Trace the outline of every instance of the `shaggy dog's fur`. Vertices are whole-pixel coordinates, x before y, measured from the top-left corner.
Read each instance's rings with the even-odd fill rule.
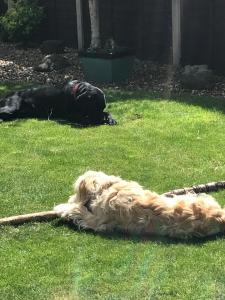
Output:
[[[109,232],[114,230],[118,230],[131,233],[150,235],[160,235],[178,238],[201,237],[209,236],[220,232],[224,232],[225,228],[225,211],[211,196],[204,194],[195,195],[191,194],[181,196],[167,197],[163,195],[159,195],[149,190],[145,190],[136,182],[123,180],[119,177],[109,176],[102,172],[88,171],[77,179],[74,185],[75,190],[75,194],[69,198],[68,203],[56,206],[55,209],[61,217],[72,221],[82,228],[88,228],[100,232]]]
[[[78,123],[84,125],[89,125],[105,124],[114,125],[117,123],[108,112],[104,112],[106,105],[105,96],[102,90],[86,82],[82,82],[75,80],[69,82],[62,88],[51,86],[40,86],[19,91],[12,92],[3,98],[0,99],[0,118],[4,121],[19,118],[30,118],[53,119],[62,119],[74,123]]]

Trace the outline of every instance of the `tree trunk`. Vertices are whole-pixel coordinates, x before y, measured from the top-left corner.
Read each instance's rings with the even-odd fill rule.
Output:
[[[101,47],[100,31],[100,27],[99,8],[99,0],[89,0],[89,9],[91,25],[91,48],[93,49],[97,49]]]
[[[15,1],[11,0],[6,1],[8,2],[8,10],[12,8],[14,3],[14,2]]]

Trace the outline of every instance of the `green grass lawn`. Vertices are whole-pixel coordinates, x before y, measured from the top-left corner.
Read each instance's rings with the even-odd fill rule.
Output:
[[[185,96],[170,99],[142,92],[133,93],[108,90],[107,97],[109,101],[108,109],[118,121],[118,126],[103,126],[88,128],[76,128],[51,121],[23,120],[0,123],[0,216],[5,216],[51,209],[54,205],[65,201],[72,192],[72,184],[75,178],[88,169],[99,170],[131,180],[135,180],[144,186],[160,193],[175,188],[217,180],[225,180],[225,102],[219,99],[201,98]],[[101,235],[90,232],[79,231],[58,221],[47,223],[33,223],[20,226],[0,228],[0,299],[9,300],[48,299],[108,299],[225,299],[225,241],[222,236],[200,241],[179,242],[164,238],[144,238],[120,234],[110,235]],[[214,194],[221,204],[225,204],[225,191]],[[1,85],[0,93],[6,92],[9,88]]]

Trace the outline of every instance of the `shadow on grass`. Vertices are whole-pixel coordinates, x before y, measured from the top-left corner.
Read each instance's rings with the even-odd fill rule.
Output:
[[[49,121],[57,123],[61,125],[66,125],[71,127],[72,128],[81,129],[91,127],[98,127],[106,124],[92,124],[94,125],[88,124],[83,124],[69,121],[65,119],[54,119],[42,118],[32,117],[28,117],[26,118],[22,118],[12,119],[8,120],[0,121],[0,124],[7,124],[12,127],[20,127],[25,123],[30,120],[43,121]]]
[[[163,101],[167,100],[182,103],[189,105],[198,106],[206,109],[220,112],[225,113],[225,97],[220,96],[202,95],[204,96],[193,95],[187,92],[180,93],[180,94],[176,93],[172,93],[168,91],[160,92],[155,92],[140,90],[136,91],[132,91],[120,89],[107,88],[103,90],[105,91],[107,103],[111,103],[129,101],[147,100],[152,101],[152,100],[157,101]],[[3,96],[8,93],[15,90],[19,90],[36,86],[40,86],[42,84],[32,83],[17,83],[5,82],[0,85],[0,96]],[[76,126],[78,125],[73,123],[68,122],[68,125]],[[66,124],[63,120],[61,124]]]
[[[214,96],[206,95],[202,96],[196,95],[192,95],[189,93],[184,93],[180,94],[176,93],[168,93],[164,92],[160,93],[159,92],[135,91],[131,92],[127,91],[114,91],[110,90],[106,92],[108,103],[120,102],[127,101],[150,100],[159,101],[163,101],[167,100],[182,103],[189,105],[197,106],[201,107],[205,109],[217,111],[225,113],[225,97],[219,96]]]
[[[196,96],[184,94],[185,95],[179,96],[175,95],[170,98],[172,100],[177,102],[184,103],[188,105],[198,106],[208,110],[211,110],[220,112],[225,113],[225,98],[221,97],[205,96]]]
[[[133,234],[127,234],[122,232],[102,233],[97,233],[91,230],[87,230],[78,229],[78,227],[71,221],[65,221],[60,219],[58,220],[53,221],[53,226],[58,227],[66,227],[70,229],[70,230],[77,231],[81,233],[84,232],[89,235],[93,236],[97,235],[102,237],[102,238],[116,241],[125,240],[131,241],[135,243],[143,243],[154,242],[158,244],[175,245],[183,244],[188,245],[201,246],[206,243],[212,241],[218,240],[218,239],[222,240],[225,239],[225,237],[223,234],[219,234],[215,235],[205,238],[193,238],[186,240],[172,238],[168,237],[154,236],[141,235]]]
[[[33,225],[41,223],[50,223],[55,229],[63,227],[68,228],[72,232],[77,232],[81,234],[81,239],[83,233],[91,237],[95,236],[99,236],[103,238],[103,239],[112,240],[116,242],[119,241],[131,241],[134,243],[146,243],[153,242],[157,244],[164,244],[169,246],[178,245],[187,245],[199,247],[209,242],[219,240],[225,240],[225,234],[221,233],[214,235],[200,238],[196,237],[188,239],[183,239],[153,235],[152,236],[148,235],[142,235],[125,233],[120,231],[109,232],[107,233],[99,232],[95,232],[90,229],[81,229],[76,226],[72,221],[68,221],[58,218],[54,218],[56,219],[50,221],[46,221],[46,219],[35,221],[26,220],[17,224],[11,225],[6,225],[11,227],[18,228],[26,224],[33,224]]]

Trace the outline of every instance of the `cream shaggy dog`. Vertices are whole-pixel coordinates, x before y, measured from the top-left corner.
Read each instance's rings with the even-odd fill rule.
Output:
[[[149,235],[155,235],[168,236],[178,238],[203,237],[219,233],[225,231],[225,210],[217,203],[213,197],[205,194],[191,194],[179,196],[169,197],[144,189],[137,182],[124,180],[119,177],[109,176],[102,172],[88,171],[78,178],[74,185],[75,194],[70,197],[68,203],[57,205],[54,209],[60,217],[71,220],[81,228],[90,229],[99,232],[109,232],[114,230],[118,230],[130,233]]]

